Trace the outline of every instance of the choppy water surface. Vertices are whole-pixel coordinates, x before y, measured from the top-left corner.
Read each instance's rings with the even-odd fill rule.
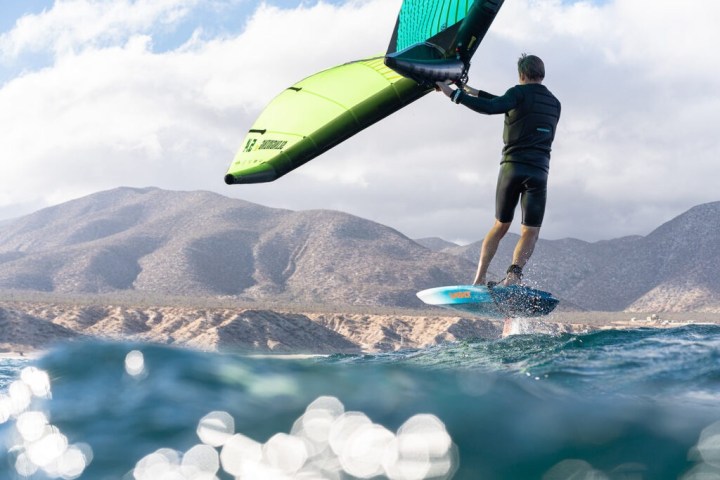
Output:
[[[199,352],[141,344],[81,343],[60,345],[37,361],[0,360],[0,478],[173,479],[326,479],[383,478],[402,479],[445,478],[466,479],[720,479],[720,327],[696,326],[664,330],[606,331],[582,335],[522,335],[494,341],[476,341],[380,355],[343,355],[305,359],[279,359]]]

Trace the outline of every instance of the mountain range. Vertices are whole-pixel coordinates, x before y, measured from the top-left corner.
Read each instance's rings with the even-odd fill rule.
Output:
[[[462,281],[471,267],[460,257],[427,249],[391,228],[337,211],[323,210],[298,212],[266,207],[208,192],[178,192],[155,189],[120,188],[95,194],[42,210],[19,219],[0,229],[0,289],[68,293],[102,293],[131,291],[170,296],[229,296],[249,301],[315,304],[392,306],[420,306],[414,294],[419,289]]]
[[[720,201],[696,206],[658,227],[646,236],[632,236],[590,243],[575,239],[547,240],[540,239],[525,273],[529,283],[545,290],[551,291],[567,301],[588,310],[653,312],[657,311],[672,312],[693,311],[720,312],[720,279],[716,274],[720,269]],[[494,262],[504,265],[510,264],[517,235],[508,234],[501,244]],[[464,246],[450,246],[441,250],[473,261],[477,260],[482,241]]]
[[[226,297],[241,301],[291,304],[423,308],[414,292],[439,285],[466,283],[473,277],[481,242],[460,246],[437,238],[414,240],[389,227],[342,212],[327,210],[295,211],[271,208],[203,191],[184,192],[125,187],[97,193],[42,210],[0,225],[0,290],[68,294],[116,294],[128,293],[182,297]],[[533,286],[556,293],[566,307],[591,310],[670,311],[720,312],[720,281],[715,274],[720,264],[720,201],[694,207],[646,235],[590,243],[576,239],[540,240],[526,272],[526,280]],[[491,269],[491,279],[507,268],[517,236],[510,234],[503,241]]]

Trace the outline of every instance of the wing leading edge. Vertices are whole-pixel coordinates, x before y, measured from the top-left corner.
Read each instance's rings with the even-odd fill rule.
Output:
[[[313,75],[286,89],[273,99],[251,127],[225,176],[225,183],[232,184],[270,182],[304,164],[376,122],[418,99],[433,90],[435,81],[447,80],[458,81],[466,76],[470,60],[500,8],[503,0],[404,0],[396,24],[386,56],[361,60],[337,66]]]

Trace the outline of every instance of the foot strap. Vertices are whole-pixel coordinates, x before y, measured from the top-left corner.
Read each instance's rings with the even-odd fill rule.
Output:
[[[523,274],[523,268],[516,264],[511,264],[508,268],[506,272],[507,274],[511,274],[515,275],[520,279],[522,278]]]

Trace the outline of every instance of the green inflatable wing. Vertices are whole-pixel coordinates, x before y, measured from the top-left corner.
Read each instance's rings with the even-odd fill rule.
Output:
[[[471,57],[501,6],[502,0],[405,0],[402,5],[386,56],[347,63],[315,74],[286,89],[271,101],[249,130],[225,177],[226,184],[255,183],[272,181],[300,166],[371,125],[432,91],[436,81],[449,80],[458,81],[466,76]]]
[[[419,98],[430,90],[388,68],[381,57],[348,63],[315,74],[288,88],[271,101],[250,129],[225,178],[227,184],[265,182],[274,180],[300,166],[372,124]]]

